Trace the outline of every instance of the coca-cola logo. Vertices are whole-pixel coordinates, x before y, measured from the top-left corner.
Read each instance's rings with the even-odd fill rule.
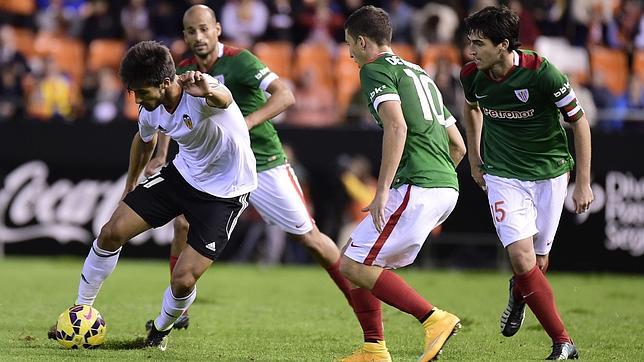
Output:
[[[82,180],[76,183],[66,179],[60,179],[48,184],[49,168],[43,161],[31,161],[20,166],[9,173],[5,178],[3,187],[0,191],[0,242],[10,243],[43,238],[51,238],[60,242],[79,241],[89,244],[98,234],[101,228],[111,215],[120,200],[125,182],[125,175],[115,181],[95,180]],[[171,224],[160,228],[151,230],[134,238],[131,242],[139,244],[151,239],[160,244],[170,243],[172,236]]]

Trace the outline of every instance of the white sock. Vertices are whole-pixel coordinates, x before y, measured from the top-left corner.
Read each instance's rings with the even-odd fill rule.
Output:
[[[164,294],[161,311],[154,322],[155,328],[160,331],[164,331],[172,327],[174,323],[190,306],[194,301],[196,297],[196,285],[188,296],[177,298],[173,296],[170,286],[167,288]]]
[[[80,279],[76,304],[81,304],[92,305],[100,289],[103,282],[113,271],[117,263],[120,254],[121,248],[114,251],[106,251],[97,246],[97,240],[94,240],[83,266]]]

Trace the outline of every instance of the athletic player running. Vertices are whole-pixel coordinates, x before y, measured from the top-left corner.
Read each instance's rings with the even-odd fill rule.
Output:
[[[130,153],[130,160],[123,199],[92,245],[82,269],[76,304],[92,305],[104,280],[110,275],[116,266],[122,245],[135,236],[153,227],[162,226],[182,212],[191,224],[187,245],[180,255],[173,271],[170,284],[163,296],[161,311],[153,323],[145,341],[145,346],[155,346],[165,351],[169,334],[176,319],[192,304],[196,296],[196,282],[225,247],[241,213],[247,205],[248,193],[257,187],[255,162],[245,121],[229,90],[221,83],[207,74],[191,71],[178,77],[169,50],[157,42],[145,41],[130,48],[121,63],[120,72],[121,80],[134,95],[139,106],[139,132],[134,136]],[[165,134],[178,142],[179,152],[173,162],[137,186],[139,177],[154,150],[158,131]]]
[[[364,6],[353,13],[345,22],[345,38],[352,56],[360,67],[361,88],[368,100],[370,112],[384,131],[382,157],[376,194],[370,205],[363,210],[371,213],[355,229],[345,249],[341,264],[341,272],[358,287],[350,290],[354,311],[364,332],[364,345],[342,361],[392,361],[384,340],[380,300],[412,315],[420,322],[425,332],[425,346],[420,361],[429,361],[439,354],[448,338],[458,330],[461,321],[455,315],[435,308],[390,269],[403,267],[412,263],[432,229],[445,221],[456,205],[458,194],[458,183],[455,168],[465,153],[464,142],[455,124],[455,119],[443,105],[441,93],[423,69],[396,56],[390,48],[392,28],[388,14],[384,10],[371,6]]]
[[[216,18],[213,10],[203,5],[194,5],[186,11],[183,18],[184,38],[194,56],[180,62],[177,69],[178,73],[197,70],[211,75],[227,86],[244,115],[250,131],[251,146],[257,162],[258,188],[249,197],[250,202],[266,222],[277,225],[294,238],[310,252],[319,264],[325,268],[329,275],[350,302],[349,292],[350,284],[339,271],[340,252],[333,241],[318,229],[308,213],[297,178],[288,163],[276,131],[270,120],[294,103],[294,98],[288,86],[283,82],[249,51],[236,48],[220,43],[218,39],[221,32],[221,26]],[[185,246],[188,224],[179,217],[175,222],[175,233],[172,243],[170,261],[171,270],[178,255]],[[165,163],[168,145],[168,140],[162,140],[155,156],[148,168],[153,169]],[[187,326],[188,318],[183,316],[178,327]],[[267,100],[263,91],[270,93],[271,97]]]
[[[578,353],[558,313],[550,284],[544,275],[548,265],[548,258],[562,211],[570,172],[575,162],[569,152],[566,134],[559,121],[559,113],[571,125],[577,161],[576,172],[576,184],[573,194],[576,213],[586,212],[593,199],[590,183],[591,142],[589,125],[566,77],[544,58],[533,52],[518,49],[519,17],[506,8],[488,7],[464,19],[474,61],[464,66],[460,74],[466,98],[465,115],[471,172],[475,181],[487,194],[496,231],[509,256],[514,275],[510,282],[509,303],[501,318],[501,328],[504,336],[513,336],[523,323],[526,302],[553,341],[552,353],[546,359],[570,359],[578,357]],[[483,156],[480,151],[481,139],[483,143]]]

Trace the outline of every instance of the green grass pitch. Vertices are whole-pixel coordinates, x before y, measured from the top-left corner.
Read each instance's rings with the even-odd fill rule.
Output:
[[[251,265],[222,264],[213,266],[199,282],[197,299],[190,312],[190,329],[172,332],[167,352],[137,348],[144,336],[144,323],[158,314],[163,291],[169,282],[167,263],[159,261],[122,260],[104,285],[95,305],[107,322],[108,330],[106,345],[96,350],[62,350],[57,343],[46,338],[46,331],[64,309],[74,302],[82,260],[73,258],[0,258],[0,361],[47,360],[174,360],[247,361],[334,361],[352,352],[361,342],[361,332],[357,321],[343,298],[322,269],[314,267],[281,267],[267,268]],[[521,331],[513,338],[505,338],[499,333],[498,320],[507,300],[507,274],[495,272],[419,270],[409,269],[399,272],[431,302],[460,316],[464,329],[445,346],[440,360],[498,361],[543,359],[550,351],[550,340],[529,311]],[[562,316],[579,348],[582,360],[643,361],[644,356],[644,277],[638,276],[551,273],[550,277]],[[386,306],[383,311],[386,340],[394,361],[414,361],[422,349],[422,328],[412,317]]]

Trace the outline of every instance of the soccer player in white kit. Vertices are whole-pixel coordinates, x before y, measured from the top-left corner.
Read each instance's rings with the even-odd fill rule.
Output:
[[[248,195],[257,185],[255,162],[245,121],[229,90],[211,76],[193,71],[177,76],[170,52],[165,46],[153,41],[144,41],[131,47],[121,63],[120,77],[129,90],[134,92],[136,101],[139,105],[139,131],[134,137],[131,148],[129,166],[123,199],[94,242],[83,266],[76,304],[92,305],[103,282],[115,268],[123,244],[133,237],[153,227],[161,226],[183,213],[190,223],[187,246],[181,254],[173,271],[170,285],[164,293],[161,310],[146,338],[145,345],[165,350],[169,334],[175,321],[195,301],[197,281],[224,248],[240,214],[246,208]],[[139,178],[154,150],[158,132],[168,135],[178,143],[179,151],[173,162],[137,186]]]

